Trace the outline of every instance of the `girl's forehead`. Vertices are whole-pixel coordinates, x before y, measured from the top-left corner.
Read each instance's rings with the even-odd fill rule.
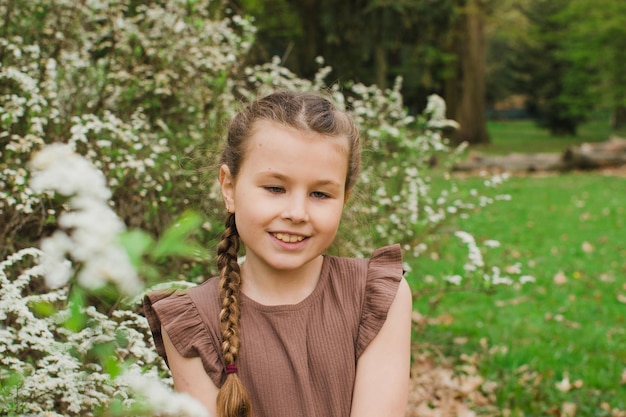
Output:
[[[309,179],[321,178],[338,183],[344,183],[347,178],[348,163],[347,140],[341,136],[335,137],[308,131],[303,131],[272,122],[259,124],[248,140],[239,173],[241,175],[263,175],[270,173],[292,178]]]
[[[271,146],[275,147],[274,152],[286,153],[291,149],[291,145],[295,142],[307,144],[310,146],[326,146],[330,149],[338,150],[348,156],[350,146],[348,138],[343,135],[332,136],[323,134],[313,131],[300,129],[274,121],[268,120],[258,120],[253,125],[246,149],[247,154],[255,149]]]

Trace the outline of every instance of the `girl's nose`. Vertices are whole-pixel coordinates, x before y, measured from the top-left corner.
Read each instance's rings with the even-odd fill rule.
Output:
[[[281,217],[286,220],[289,220],[294,223],[306,222],[309,221],[309,217],[307,204],[306,197],[300,196],[294,194],[288,198],[282,212]]]

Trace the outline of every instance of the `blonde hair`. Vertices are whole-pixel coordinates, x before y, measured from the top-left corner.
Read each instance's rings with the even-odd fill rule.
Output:
[[[219,164],[227,165],[233,178],[237,176],[245,156],[246,146],[253,130],[255,122],[262,120],[273,121],[303,131],[314,132],[326,137],[338,137],[345,138],[349,144],[348,155],[348,170],[346,176],[346,191],[351,190],[359,175],[361,164],[361,148],[358,130],[351,116],[346,112],[338,110],[329,100],[318,94],[283,91],[268,95],[250,104],[234,117],[230,124],[226,144]],[[240,244],[234,213],[229,213],[225,223],[225,229],[218,247],[217,265],[220,271],[220,295],[222,302],[222,307],[219,317],[222,336],[222,351],[226,365],[232,369],[236,364],[240,348],[239,320],[240,316],[239,299],[239,291],[241,284],[241,272],[237,261]],[[226,379],[219,391],[217,399],[217,417],[247,417],[251,415],[251,404],[247,393],[236,372],[227,372]]]

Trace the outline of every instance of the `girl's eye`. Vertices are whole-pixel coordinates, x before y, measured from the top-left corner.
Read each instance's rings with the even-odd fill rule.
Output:
[[[329,197],[329,195],[323,192],[315,191],[311,193],[312,196],[317,199],[325,199]]]
[[[276,186],[265,186],[264,188],[271,193],[280,193],[284,192],[284,189],[282,187]]]

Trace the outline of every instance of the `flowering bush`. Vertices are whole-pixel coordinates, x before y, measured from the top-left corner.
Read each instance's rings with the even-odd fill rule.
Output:
[[[327,85],[329,69],[320,57],[318,74],[311,80],[300,79],[275,60],[260,66],[246,67],[245,56],[256,32],[250,22],[210,0],[91,0],[80,2],[61,0],[0,0],[0,14],[6,18],[0,36],[0,260],[0,389],[7,402],[0,406],[0,413],[51,413],[55,415],[157,415],[141,398],[163,399],[159,415],[201,415],[190,400],[178,401],[166,376],[163,385],[150,385],[166,372],[152,345],[145,319],[138,313],[136,303],[119,301],[125,295],[141,293],[143,285],[173,279],[193,283],[213,273],[205,248],[215,245],[224,214],[213,167],[224,130],[224,123],[244,101],[278,88],[321,91],[352,113],[363,132],[365,163],[356,195],[351,197],[335,252],[353,255],[366,255],[379,245],[402,242],[408,260],[422,253],[437,230],[455,216],[463,216],[502,197],[492,196],[491,190],[459,190],[446,168],[463,150],[450,148],[443,134],[457,124],[445,118],[445,103],[437,96],[430,97],[423,115],[411,116],[403,106],[400,78],[391,90],[354,83]],[[174,219],[189,206],[203,213]],[[169,255],[184,255],[183,259],[163,261]],[[468,265],[478,257],[472,248]],[[488,184],[495,185],[503,178],[495,177]],[[459,278],[442,276],[451,283]],[[186,238],[193,232],[196,243]]]
[[[66,142],[103,171],[113,192],[118,213],[127,224],[160,232],[171,221],[171,216],[182,204],[197,203],[205,193],[204,184],[198,175],[186,175],[186,159],[202,152],[204,141],[213,139],[223,119],[231,114],[237,100],[231,84],[252,39],[254,28],[244,19],[237,17],[215,19],[209,14],[217,7],[209,0],[149,2],[103,0],[83,2],[37,0],[1,0],[0,11],[7,19],[0,36],[0,134],[3,144],[0,162],[0,235],[10,251],[29,244],[19,241],[53,220],[57,207],[29,190],[25,165],[31,154],[45,143]]]
[[[89,416],[117,410],[118,415],[148,415],[175,416],[181,414],[192,416],[204,415],[201,407],[188,397],[174,394],[162,360],[158,357],[149,337],[150,332],[144,317],[128,309],[117,309],[108,315],[98,312],[94,306],[85,306],[75,297],[70,301],[68,286],[42,291],[41,279],[46,269],[37,264],[45,254],[36,249],[24,249],[10,256],[0,264],[0,316],[3,324],[0,328],[0,383],[0,393],[5,400],[0,406],[1,415],[43,413],[49,416]],[[158,399],[169,405],[151,403],[152,407],[145,406],[145,386],[152,386],[151,396],[158,392]]]

